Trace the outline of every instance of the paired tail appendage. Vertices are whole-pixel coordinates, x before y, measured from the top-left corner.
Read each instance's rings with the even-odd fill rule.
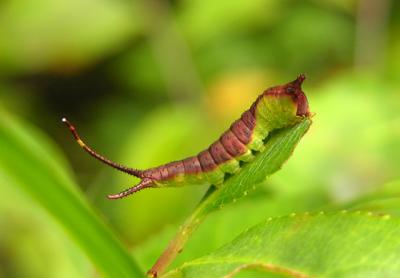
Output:
[[[143,189],[147,188],[152,186],[152,182],[150,179],[144,178],[140,183],[121,192],[117,194],[113,194],[107,195],[107,198],[112,200],[116,199],[120,199],[128,196]]]
[[[139,184],[121,192],[117,194],[108,195],[107,197],[110,199],[120,199],[130,195],[138,191],[152,186],[152,180],[147,178],[143,177],[143,171],[136,169],[127,167],[114,162],[97,153],[91,148],[84,143],[77,132],[75,128],[66,118],[62,118],[62,121],[68,128],[79,145],[89,154],[93,157],[102,162],[118,170],[141,179],[143,180]]]

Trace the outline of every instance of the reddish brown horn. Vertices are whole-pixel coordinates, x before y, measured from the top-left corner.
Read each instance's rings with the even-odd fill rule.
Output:
[[[92,149],[83,142],[80,137],[76,130],[76,128],[64,117],[63,119],[62,117],[62,122],[67,126],[75,139],[80,146],[88,153],[95,158],[104,163],[116,169],[134,176],[141,178],[142,176],[142,171],[137,169],[126,167],[112,161],[99,154]]]

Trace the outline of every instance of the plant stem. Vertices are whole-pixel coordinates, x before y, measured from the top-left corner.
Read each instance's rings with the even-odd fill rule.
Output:
[[[168,246],[152,267],[147,273],[149,277],[156,277],[163,272],[183,249],[188,239],[203,221],[207,215],[204,210],[207,206],[206,202],[203,202],[215,188],[211,187],[207,192],[195,210],[191,215],[183,224],[170,242]]]

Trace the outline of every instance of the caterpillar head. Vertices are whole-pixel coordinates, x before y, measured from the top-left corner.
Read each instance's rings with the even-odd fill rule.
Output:
[[[302,84],[305,79],[305,74],[300,74],[295,80],[286,84],[273,87],[266,90],[263,95],[272,99],[276,99],[277,97],[280,99],[289,99],[294,102],[290,105],[295,105],[294,109],[295,109],[296,116],[310,116],[313,114],[309,110],[308,102],[306,97],[301,87]]]

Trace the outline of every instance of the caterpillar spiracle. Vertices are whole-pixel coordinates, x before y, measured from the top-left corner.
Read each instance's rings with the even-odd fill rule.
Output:
[[[153,168],[142,170],[126,167],[112,161],[97,153],[82,141],[75,128],[66,118],[61,119],[69,129],[77,142],[87,153],[104,163],[116,169],[142,179],[138,184],[117,194],[108,195],[108,199],[119,199],[146,188],[157,187],[168,187],[198,184],[206,184],[219,186],[223,183],[225,174],[236,174],[240,169],[240,162],[246,163],[252,160],[257,153],[263,151],[265,142],[268,138],[268,134],[274,130],[284,128],[295,124],[303,117],[307,117],[311,115],[306,97],[301,87],[306,75],[302,74],[293,81],[286,84],[269,88],[259,95],[249,109],[242,113],[241,117],[237,120],[213,143],[206,149],[194,156],[181,160],[172,162]]]

